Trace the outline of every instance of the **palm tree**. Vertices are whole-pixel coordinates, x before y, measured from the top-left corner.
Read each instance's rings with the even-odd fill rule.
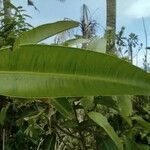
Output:
[[[93,19],[91,13],[90,15],[90,11],[87,6],[88,5],[83,4],[83,6],[81,8],[81,18],[80,23],[81,31],[83,38],[88,39],[92,37],[96,34],[97,22],[94,20]],[[86,44],[82,44],[82,48],[86,48]]]
[[[85,39],[89,39],[95,36],[96,34],[97,25],[98,25],[96,21],[96,20],[93,19],[93,15],[91,15],[90,11],[87,5],[83,4],[83,6],[81,8],[81,14],[80,25],[81,37],[80,35],[76,35],[76,38],[83,37]],[[70,31],[66,31],[61,33],[57,35],[55,39],[55,43],[59,44],[64,42],[69,38],[67,37],[71,38],[70,37],[74,36],[74,32],[73,31],[75,30],[68,30]],[[83,43],[82,46],[82,48],[86,48],[87,44],[88,43]],[[67,18],[67,19],[64,20],[71,20]]]
[[[115,42],[116,36],[115,38],[116,24],[116,0],[106,0],[107,10],[107,15],[106,24],[107,28],[106,33],[107,41],[106,52],[109,53],[114,53],[115,51]],[[66,1],[64,0],[58,0],[61,1]],[[84,10],[85,10],[84,6],[83,9]],[[83,13],[86,14],[86,12]],[[87,37],[87,34],[86,35]]]

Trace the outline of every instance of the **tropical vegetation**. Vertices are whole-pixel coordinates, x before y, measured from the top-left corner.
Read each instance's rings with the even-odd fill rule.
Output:
[[[83,5],[84,15],[80,22],[69,20],[64,20],[38,26],[34,28],[25,22],[25,18],[30,16],[20,14],[22,8],[16,8],[13,4],[10,8],[16,11],[15,16],[3,16],[1,23],[1,37],[2,41],[0,47],[0,131],[1,135],[0,140],[0,147],[4,150],[73,150],[135,150],[149,150],[150,138],[150,107],[149,103],[150,83],[150,75],[144,70],[132,65],[132,55],[126,57],[123,52],[125,47],[130,53],[138,45],[136,35],[131,34],[130,38],[123,38],[122,29],[116,36],[114,28],[107,31],[103,38],[94,35],[89,25],[92,21],[87,18],[87,7]],[[44,40],[53,36],[63,34],[67,31],[79,27],[86,31],[69,39],[50,44],[43,43]],[[16,23],[13,27],[6,31],[6,26]],[[112,51],[107,49],[113,43]],[[10,23],[4,21],[9,18]],[[115,46],[113,42],[116,42]]]

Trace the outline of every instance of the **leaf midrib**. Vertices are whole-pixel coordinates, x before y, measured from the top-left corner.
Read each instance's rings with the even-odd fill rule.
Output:
[[[140,87],[144,88],[142,87],[145,87],[145,89],[149,89],[150,87],[148,84],[146,87],[145,83],[146,85],[146,81],[144,84],[143,82],[140,84],[139,84],[140,82],[137,84],[130,80],[131,81],[127,80],[121,80],[117,78],[118,79],[112,78],[107,78],[89,75],[79,74],[70,74],[60,73],[56,73],[40,72],[31,72],[15,71],[0,71],[0,75],[3,74],[17,74],[15,75],[22,74],[33,75],[48,76],[48,75],[51,76],[55,77],[56,76],[66,78],[75,78],[91,80],[91,79],[101,81],[114,83],[115,85],[115,83],[119,84],[133,86],[141,88]],[[141,85],[141,84],[144,85],[142,86]],[[140,85],[140,86],[138,86],[136,85]]]

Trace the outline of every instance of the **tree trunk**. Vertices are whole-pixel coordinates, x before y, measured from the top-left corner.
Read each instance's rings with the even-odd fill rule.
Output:
[[[6,27],[9,23],[11,19],[11,13],[10,0],[3,0],[4,16],[4,23]]]
[[[113,53],[115,50],[115,39],[116,23],[116,0],[106,0],[107,8],[107,19],[106,23],[107,29],[106,36],[107,34],[107,47],[106,49],[107,53]]]
[[[111,28],[115,30],[116,28],[116,0],[107,0],[107,28]]]

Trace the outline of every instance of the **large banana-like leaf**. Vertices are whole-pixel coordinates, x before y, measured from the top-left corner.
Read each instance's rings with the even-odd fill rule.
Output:
[[[88,116],[95,122],[103,128],[114,142],[118,148],[118,150],[123,150],[123,146],[118,136],[115,132],[113,128],[111,126],[107,120],[108,119],[101,114],[96,112],[91,112],[87,114],[89,115]]]
[[[14,47],[17,48],[18,48],[18,46],[26,44],[33,44],[38,43],[44,40],[45,39],[55,35],[66,30],[77,27],[78,25],[79,27],[79,23],[74,21],[59,21],[57,22],[51,23],[42,25],[32,29],[28,31],[23,33],[16,41]]]
[[[13,52],[4,50],[0,51],[0,95],[3,95],[17,97],[51,97],[76,96],[110,95],[135,95],[150,94],[150,75],[138,68],[124,61],[112,56],[95,52],[82,50],[82,49],[63,47],[56,46],[38,45],[25,45],[27,46],[22,46],[17,50]]]

